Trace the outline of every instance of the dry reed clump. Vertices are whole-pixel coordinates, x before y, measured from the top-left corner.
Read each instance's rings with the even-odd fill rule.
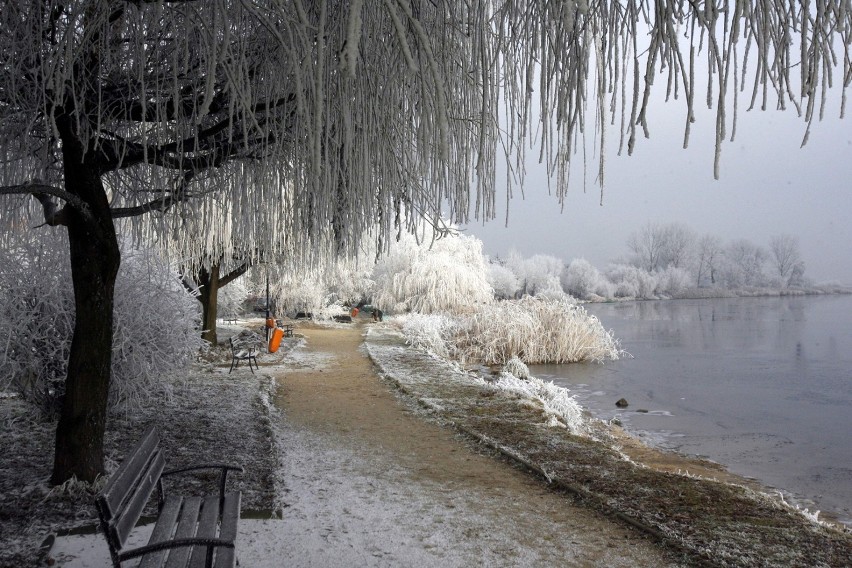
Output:
[[[599,320],[581,307],[564,299],[544,299],[532,297],[526,297],[520,300],[504,301],[485,306],[465,318],[455,330],[453,342],[461,360],[504,364],[515,357],[528,364],[615,360],[623,353],[613,335],[603,327]]]

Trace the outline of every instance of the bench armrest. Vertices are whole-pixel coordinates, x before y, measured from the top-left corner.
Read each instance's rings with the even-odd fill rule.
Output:
[[[244,468],[240,466],[228,464],[200,464],[183,468],[168,470],[162,472],[157,482],[158,492],[158,506],[161,507],[165,501],[165,492],[163,486],[163,478],[169,476],[190,472],[206,470],[220,470],[219,483],[219,493],[220,505],[224,498],[228,471],[244,473]]]
[[[153,552],[191,546],[198,546],[235,548],[235,542],[216,538],[183,538],[169,541],[165,541],[146,545],[120,554],[119,556],[122,561],[138,557]]]

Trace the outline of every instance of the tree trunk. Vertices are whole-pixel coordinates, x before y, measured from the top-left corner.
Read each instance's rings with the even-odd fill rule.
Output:
[[[208,269],[201,267],[195,279],[199,292],[198,299],[202,306],[202,338],[215,346],[217,342],[216,324],[218,312],[218,290],[225,286],[246,272],[250,265],[248,262],[244,262],[227,274],[221,276],[221,262],[217,262]]]
[[[202,305],[202,339],[206,340],[214,346],[218,344],[216,328],[218,303],[218,292],[220,285],[219,273],[221,266],[217,263],[212,265],[210,269],[201,268],[199,272],[197,282],[200,294],[198,298]]]
[[[76,315],[60,418],[56,432],[56,443],[52,483],[59,484],[74,477],[82,481],[93,482],[103,471],[103,445],[111,372],[114,293],[116,277],[120,263],[120,253],[105,191],[97,169],[82,162],[82,150],[79,146],[64,140],[63,157],[66,189],[82,198],[89,207],[89,215],[73,209],[69,213],[67,222],[70,246],[70,256]]]

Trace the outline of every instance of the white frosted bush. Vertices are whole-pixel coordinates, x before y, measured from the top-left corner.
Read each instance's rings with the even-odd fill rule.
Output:
[[[319,274],[312,272],[297,274],[293,272],[289,272],[283,275],[271,278],[270,291],[273,303],[279,313],[274,315],[299,312],[317,313],[329,304],[328,299],[330,294],[327,286]]]
[[[217,303],[217,310],[219,315],[224,317],[229,316],[234,317],[240,315],[243,311],[243,307],[248,295],[248,289],[246,285],[246,279],[241,276],[218,290]]]
[[[511,270],[504,266],[496,263],[492,263],[488,265],[488,280],[494,290],[495,297],[499,299],[509,299],[514,297],[520,290],[520,283],[517,277]]]
[[[615,286],[595,267],[585,259],[574,259],[564,271],[562,278],[562,285],[566,292],[578,298],[586,300],[596,296],[604,298],[612,298],[615,293]]]
[[[445,338],[453,335],[453,330],[457,324],[449,316],[434,314],[403,314],[398,316],[394,316],[392,320],[395,325],[400,328],[408,343],[416,348],[422,349],[443,358],[451,358],[451,351]]]
[[[573,433],[584,433],[586,421],[584,420],[582,408],[570,394],[568,390],[551,382],[545,382],[535,377],[530,377],[525,380],[504,372],[493,385],[499,388],[541,402],[546,413],[557,418],[559,423],[565,426]]]
[[[518,277],[521,288],[521,293],[533,296],[544,296],[556,299],[562,290],[560,279],[565,265],[561,259],[548,255],[538,254],[525,259],[516,251],[511,251],[505,265]]]
[[[530,375],[529,369],[525,363],[515,356],[508,360],[504,366],[504,372],[508,373],[520,379],[528,379]]]
[[[56,412],[63,392],[75,316],[66,238],[62,232],[44,232],[9,235],[0,252],[0,370],[0,388],[11,388],[38,405],[45,414]],[[156,386],[163,376],[182,368],[196,355],[202,344],[198,330],[199,317],[196,300],[186,293],[177,276],[155,253],[149,250],[133,250],[123,245],[123,259],[116,283],[110,404],[114,409],[118,404],[136,401]]]
[[[505,364],[515,357],[527,364],[596,361],[619,358],[621,352],[618,343],[594,316],[589,314],[581,307],[564,300],[547,300],[528,296],[520,300],[508,300],[480,306],[474,313],[438,316],[410,314],[398,324],[409,343],[466,364],[496,363]]]
[[[655,292],[657,295],[672,296],[676,296],[691,286],[692,280],[691,276],[686,270],[672,266],[668,266],[667,268],[659,272],[655,275],[656,279],[656,288]]]
[[[656,277],[652,274],[643,269],[634,266],[622,264],[615,264],[608,267],[607,272],[607,276],[615,287],[615,295],[618,297],[644,299],[656,299],[655,292],[657,286]]]
[[[335,317],[349,315],[350,313],[350,308],[343,305],[341,301],[336,301],[312,311],[313,319],[318,320],[324,320],[329,321],[334,319]]]

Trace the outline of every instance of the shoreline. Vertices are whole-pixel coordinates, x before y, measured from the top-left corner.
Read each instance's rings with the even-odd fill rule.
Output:
[[[720,478],[742,480],[714,464],[663,453],[646,447],[639,449],[646,455],[664,456],[671,470],[687,466],[686,471],[659,471],[636,464],[602,442],[578,437],[549,425],[549,419],[542,410],[523,405],[511,396],[502,396],[466,385],[463,371],[423,353],[407,368],[406,361],[392,361],[379,366],[403,390],[462,431],[471,434],[543,475],[548,480],[577,493],[589,502],[663,540],[666,544],[692,556],[695,563],[716,562],[723,557],[728,565],[784,565],[807,556],[806,564],[843,565],[852,555],[852,534],[844,528],[815,523],[801,512],[747,485],[724,483]],[[417,378],[417,369],[444,364],[440,388]]]

